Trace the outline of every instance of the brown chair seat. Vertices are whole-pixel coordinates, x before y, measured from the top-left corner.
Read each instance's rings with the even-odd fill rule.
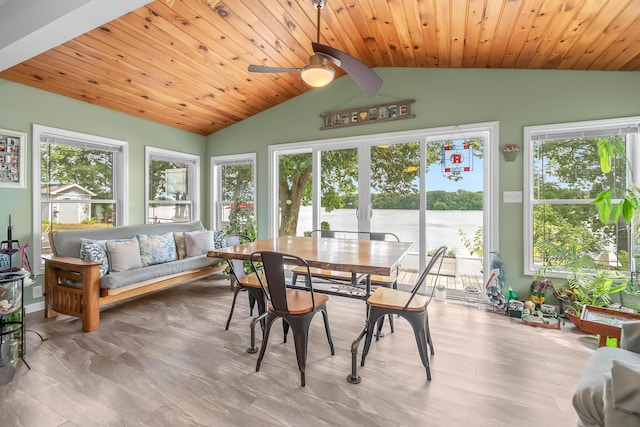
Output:
[[[402,310],[405,306],[407,302],[411,297],[411,292],[408,292],[390,288],[380,287],[368,298],[367,303],[372,306],[382,307],[391,309]],[[423,310],[427,302],[427,298],[421,295],[415,295],[406,308],[406,310],[413,311]]]
[[[253,288],[257,288],[257,289],[261,288],[260,280],[259,279],[255,273],[253,273],[242,277],[238,279],[238,282],[241,286]],[[264,278],[264,274],[261,274],[262,279],[264,284],[265,282],[266,284],[266,279]]]
[[[311,293],[306,291],[288,289],[286,296],[288,309],[290,314],[302,314],[310,312],[314,309]],[[321,305],[326,303],[329,299],[328,295],[324,294],[315,294],[314,296],[316,306]],[[270,301],[268,304],[269,311],[275,309]]]

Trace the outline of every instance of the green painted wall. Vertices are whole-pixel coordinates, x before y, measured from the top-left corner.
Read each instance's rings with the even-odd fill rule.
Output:
[[[0,128],[27,132],[31,154],[31,127],[34,123],[129,141],[129,223],[144,222],[144,146],[148,145],[201,155],[201,217],[205,225],[209,223],[209,191],[208,174],[209,156],[250,152],[258,152],[258,222],[266,224],[267,188],[267,146],[273,144],[491,121],[500,121],[500,145],[511,143],[522,145],[523,126],[552,123],[640,115],[640,73],[618,72],[490,70],[376,69],[386,82],[379,95],[371,100],[366,99],[350,77],[342,77],[324,89],[311,91],[220,132],[204,137],[0,79]],[[319,114],[324,111],[409,98],[417,99],[412,108],[416,119],[320,132]],[[527,288],[531,279],[522,275],[522,204],[500,204],[500,250],[506,263],[509,283],[519,290]],[[32,244],[32,162],[29,154],[27,189],[0,189],[0,237],[4,240],[9,213],[14,219],[14,238]],[[500,162],[500,192],[508,190],[522,190],[522,155],[513,163]],[[27,291],[26,304],[34,303]]]
[[[28,172],[26,189],[0,189],[0,240],[6,239],[6,229],[10,214],[14,225],[13,238],[19,240],[21,244],[28,243],[33,246],[32,226],[33,218],[32,194],[33,190],[32,173],[32,157],[33,149],[31,137],[33,123],[127,141],[129,145],[129,181],[128,185],[129,199],[129,224],[144,223],[144,149],[145,145],[169,149],[201,156],[201,200],[200,215],[204,224],[208,224],[207,200],[208,182],[208,163],[206,159],[206,137],[176,129],[93,105],[0,79],[0,128],[28,133]],[[31,292],[26,292],[25,304],[32,304]],[[44,280],[40,276],[37,283],[42,284]],[[33,266],[32,252],[28,252]]]
[[[258,198],[258,224],[267,222],[267,145],[313,140],[492,121],[500,121],[500,146],[511,143],[523,146],[523,126],[640,115],[640,72],[622,72],[526,70],[376,68],[385,83],[379,94],[371,100],[366,99],[349,76],[342,77],[324,89],[311,91],[235,125],[208,136],[208,156],[253,152],[257,152]],[[411,107],[416,119],[359,126],[343,129],[320,131],[320,112],[386,102],[403,99],[417,99]],[[528,290],[532,278],[523,276],[523,204],[502,204],[498,204],[500,223],[499,249],[507,268],[507,284],[523,294]],[[515,162],[507,164],[501,156],[499,165],[500,191],[523,190],[523,155]]]

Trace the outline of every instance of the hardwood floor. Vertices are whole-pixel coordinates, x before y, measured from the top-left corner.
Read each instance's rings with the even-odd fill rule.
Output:
[[[373,344],[365,367],[359,367],[362,383],[354,386],[345,380],[351,368],[350,345],[364,322],[364,302],[332,296],[328,308],[336,354],[331,357],[320,314],[311,323],[306,387],[300,387],[293,340],[283,345],[281,328],[275,326],[260,372],[254,372],[257,355],[246,353],[249,342],[249,316],[245,293],[240,294],[230,330],[224,330],[232,295],[227,279],[201,279],[102,310],[100,331],[82,334],[80,321],[66,316],[45,320],[42,312],[28,314],[28,328],[48,336],[44,343],[34,333],[27,334],[29,372],[21,361],[14,381],[0,388],[0,424],[4,426],[284,426],[292,425],[381,426],[573,426],[578,422],[570,401],[575,384],[595,346],[595,340],[578,332],[570,323],[558,331],[524,326],[515,319],[454,303],[432,302],[428,310],[436,354],[431,360],[433,381],[427,382],[409,323],[397,318],[395,331]]]

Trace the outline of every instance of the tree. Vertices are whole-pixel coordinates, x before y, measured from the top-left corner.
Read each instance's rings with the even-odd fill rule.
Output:
[[[232,202],[229,214],[229,224],[227,228],[227,234],[243,234],[255,240],[257,236],[256,224],[254,212],[254,194],[253,165],[249,163],[238,164],[225,166],[221,174],[222,178],[222,200]]]
[[[43,144],[40,151],[41,155],[41,184],[77,184],[96,194],[94,199],[103,200],[113,199],[113,153],[109,151],[87,149],[65,145]],[[92,204],[91,217],[106,220],[113,219],[113,204]]]
[[[614,160],[615,173],[606,176],[599,168],[599,146],[603,140],[615,140],[616,145],[622,142],[618,136],[603,138],[583,138],[541,141],[534,144],[534,185],[536,189],[536,198],[540,200],[568,200],[562,204],[542,203],[534,206],[534,254],[538,260],[546,265],[553,265],[554,261],[551,254],[561,249],[568,250],[578,242],[581,254],[595,259],[600,252],[615,244],[619,250],[627,250],[628,242],[627,229],[621,222],[616,229],[616,224],[603,224],[599,220],[593,205],[589,204],[573,204],[570,200],[590,200],[607,188],[615,188],[617,192],[625,185],[624,157],[617,156]]]
[[[418,142],[377,146],[371,148],[371,185],[373,193],[397,193],[407,195],[418,192],[417,178],[419,174],[420,146]],[[311,201],[312,158],[310,153],[284,155],[280,157],[279,172],[279,195],[280,223],[279,236],[295,235],[301,206],[308,205]],[[339,150],[326,150],[321,153],[321,206],[328,211],[345,207],[346,199],[353,203],[352,207],[357,208],[358,157],[356,149],[343,149]],[[426,168],[441,163],[442,147],[446,145],[460,145],[461,143],[449,140],[427,142]],[[463,141],[471,146],[476,157],[482,158],[482,139],[473,138]],[[462,179],[461,171],[445,174],[448,179],[455,181]]]
[[[41,161],[43,172],[41,179],[42,183],[57,184],[68,184],[75,183],[97,194],[96,199],[113,199],[113,153],[101,150],[89,150],[78,147],[49,144],[45,144],[41,150]]]

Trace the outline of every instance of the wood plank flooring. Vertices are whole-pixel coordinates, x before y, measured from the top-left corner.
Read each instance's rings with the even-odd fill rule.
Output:
[[[573,426],[578,422],[570,402],[574,386],[596,345],[594,338],[581,334],[569,323],[560,331],[523,326],[518,320],[458,304],[433,301],[428,309],[436,354],[431,360],[433,381],[427,382],[409,323],[398,317],[394,334],[387,333],[379,342],[373,344],[365,367],[358,367],[363,383],[352,386],[345,379],[351,368],[350,345],[364,322],[365,302],[332,296],[328,308],[336,355],[331,357],[320,314],[311,323],[306,387],[300,387],[293,340],[283,345],[281,328],[275,326],[260,372],[255,372],[256,355],[246,353],[249,342],[249,316],[246,295],[241,292],[230,330],[224,330],[232,295],[227,279],[201,279],[102,310],[100,331],[82,334],[80,321],[66,316],[45,320],[41,312],[28,314],[28,327],[49,337],[44,343],[34,333],[27,333],[29,370],[20,362],[14,381],[0,388],[0,425],[5,426],[155,426],[446,426]]]

